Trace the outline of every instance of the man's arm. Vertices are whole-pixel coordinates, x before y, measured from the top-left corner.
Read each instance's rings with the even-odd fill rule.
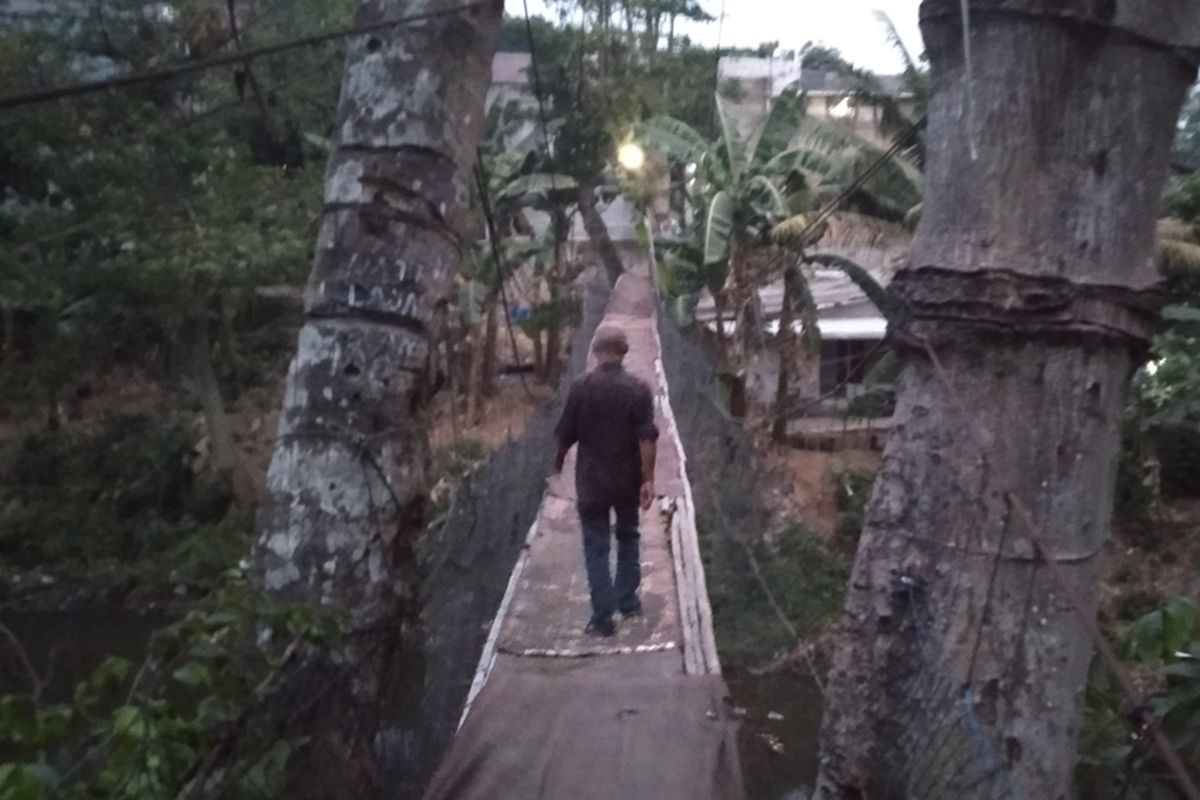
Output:
[[[638,439],[642,482],[640,489],[640,501],[642,509],[649,509],[654,497],[654,483],[656,452],[656,444],[659,433],[654,421],[654,411],[653,396],[648,387],[643,385],[642,390],[634,407],[633,421]]]
[[[564,409],[556,428],[555,433],[558,443],[558,448],[555,459],[555,472],[561,472],[567,454],[571,446],[577,442],[578,436],[576,413],[578,402],[578,384],[573,384],[570,389]]]

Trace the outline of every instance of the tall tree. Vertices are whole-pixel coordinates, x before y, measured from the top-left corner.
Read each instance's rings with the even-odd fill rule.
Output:
[[[1092,644],[1077,615],[1095,615],[1101,554],[1109,532],[1122,412],[1129,380],[1155,320],[1154,218],[1166,172],[1176,116],[1200,54],[1200,17],[1193,3],[1119,0],[1107,4],[971,0],[970,26],[961,18],[959,0],[924,0],[920,17],[934,76],[929,115],[926,202],[909,267],[892,284],[910,310],[896,340],[909,346],[894,428],[870,504],[850,586],[823,726],[819,798],[891,797],[896,777],[888,767],[915,757],[921,734],[899,711],[904,622],[895,591],[901,578],[920,588],[939,646],[933,657],[978,699],[978,716],[1011,773],[1019,796],[1056,800],[1068,794]],[[1040,561],[1019,507],[1038,519],[1065,585]],[[970,40],[973,64],[964,57],[964,27]]]
[[[421,528],[427,495],[428,449],[426,416],[431,329],[455,291],[468,195],[467,180],[484,123],[484,103],[502,10],[499,2],[459,11],[456,0],[360,0],[356,25],[425,13],[448,12],[350,40],[328,170],[315,258],[306,293],[306,318],[289,372],[275,451],[259,511],[254,570],[260,585],[277,595],[344,609],[356,627],[387,625],[391,629],[413,621],[414,537]],[[390,674],[385,656],[360,665],[353,691],[366,715],[359,721],[367,731]]]

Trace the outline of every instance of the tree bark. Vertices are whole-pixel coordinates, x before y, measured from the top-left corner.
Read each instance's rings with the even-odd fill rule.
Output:
[[[773,441],[780,444],[786,439],[787,429],[787,420],[786,409],[790,387],[790,379],[792,364],[795,359],[796,337],[793,325],[794,318],[793,309],[794,280],[792,273],[797,267],[790,265],[785,268],[783,294],[779,324],[779,329],[776,339],[779,363],[771,433]]]
[[[245,470],[238,457],[221,392],[212,361],[212,348],[207,319],[197,317],[183,326],[190,381],[203,411],[210,460],[213,470],[226,484],[232,495],[237,509],[248,513],[253,506],[256,488],[253,480]]]
[[[581,216],[587,234],[600,259],[610,283],[614,285],[624,270],[620,257],[610,236],[605,222],[596,205],[594,183],[589,180],[580,180],[578,184],[578,203]]]
[[[466,393],[467,398],[466,407],[466,421],[468,426],[477,425],[481,419],[483,407],[483,378],[485,333],[481,329],[486,323],[472,326],[469,336],[469,358]]]
[[[343,609],[356,629],[395,631],[414,623],[415,562],[411,545],[421,528],[428,490],[427,377],[436,312],[453,297],[468,202],[468,174],[482,130],[484,103],[502,10],[499,2],[349,39],[314,263],[305,294],[306,317],[287,379],[277,443],[259,510],[252,574],[258,585],[279,597]],[[397,637],[382,652],[374,637],[351,637],[334,661],[355,666],[349,691],[352,709],[316,731],[349,771],[374,776],[373,736],[393,672],[387,668]],[[359,0],[356,25],[457,7],[455,0]],[[346,787],[342,796],[367,796],[373,789]],[[353,725],[353,742],[338,725]]]
[[[925,0],[921,21],[935,80],[929,112],[927,198],[910,260],[892,286],[909,305],[908,319],[895,334],[910,363],[902,376],[893,432],[866,516],[829,683],[817,796],[823,800],[906,795],[904,765],[932,756],[920,750],[932,734],[905,717],[901,651],[907,632],[895,595],[902,577],[921,589],[936,647],[933,658],[955,684],[971,688],[987,738],[1011,775],[1017,796],[1053,800],[1068,797],[1092,645],[1077,615],[1095,615],[1101,553],[1109,534],[1120,426],[1128,381],[1157,317],[1150,250],[1176,114],[1195,72],[1195,51],[1172,50],[1136,26],[1141,7],[1125,0],[1102,4],[1109,17],[1081,3],[1023,0],[1001,11],[993,0],[972,0],[973,88],[967,84],[958,0]],[[1030,508],[1070,586],[1060,585],[1039,558],[1013,502]],[[953,765],[944,765],[940,796],[982,796],[955,792]],[[1188,44],[1200,44],[1200,31],[1192,29]]]
[[[498,305],[500,300],[496,298],[489,303],[484,336],[484,344],[482,365],[483,371],[481,385],[484,397],[494,396],[496,392],[495,379],[498,367],[499,323]]]

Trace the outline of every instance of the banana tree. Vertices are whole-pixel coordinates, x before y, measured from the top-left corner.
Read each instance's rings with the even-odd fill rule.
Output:
[[[734,316],[735,332],[731,357],[735,364],[743,363],[746,349],[746,323],[757,296],[750,271],[749,250],[758,244],[765,243],[772,227],[798,210],[796,192],[805,188],[802,170],[806,168],[805,154],[787,147],[804,114],[802,98],[792,89],[776,101],[753,140],[745,141],[737,130],[730,108],[719,94],[715,99],[722,133],[720,139],[711,143],[684,122],[668,117],[654,117],[638,125],[636,137],[686,164],[695,164],[698,190],[692,201],[703,208],[704,223],[700,265],[710,286],[720,277],[720,290],[713,294],[719,305],[727,305]]]
[[[697,295],[707,287],[717,305],[718,340],[723,352],[726,307],[734,314],[733,349],[726,354],[736,370],[746,368],[758,328],[758,285],[784,271],[784,300],[777,340],[781,361],[776,397],[779,407],[789,390],[791,362],[810,361],[818,347],[813,302],[801,264],[816,263],[843,270],[876,304],[887,305],[886,294],[866,269],[830,253],[808,258],[804,251],[822,239],[830,224],[815,221],[817,209],[835,201],[855,211],[839,213],[832,220],[839,225],[856,224],[862,213],[895,221],[920,200],[921,172],[903,159],[890,160],[865,173],[882,152],[855,135],[804,114],[804,97],[789,89],[776,102],[751,141],[740,140],[724,101],[716,98],[723,136],[710,143],[685,124],[670,118],[654,117],[637,128],[639,139],[696,168],[696,184],[692,203],[704,221],[702,238],[658,242],[665,290],[676,298],[677,313],[686,321],[694,310]],[[792,324],[800,321],[806,347],[799,347]]]

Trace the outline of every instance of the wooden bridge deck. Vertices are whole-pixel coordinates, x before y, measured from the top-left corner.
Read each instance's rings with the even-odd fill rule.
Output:
[[[551,477],[539,512],[491,630],[464,713],[461,727],[426,795],[427,800],[639,800],[695,800],[743,797],[735,728],[717,658],[683,450],[673,418],[660,359],[653,288],[644,268],[621,277],[606,310],[604,323],[623,327],[631,344],[625,367],[648,383],[655,392],[657,421],[661,432],[656,469],[657,504],[641,517],[644,617],[620,623],[617,637],[599,640],[582,633],[590,612],[579,524],[575,511],[573,452],[561,476]]]

